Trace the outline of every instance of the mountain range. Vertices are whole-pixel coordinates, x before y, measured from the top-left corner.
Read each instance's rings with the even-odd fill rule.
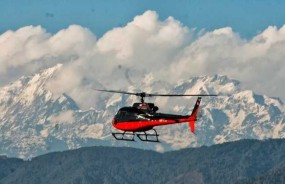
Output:
[[[98,95],[97,103],[89,109],[83,110],[77,102],[67,92],[56,96],[48,87],[48,82],[53,79],[63,66],[59,64],[30,76],[24,76],[17,80],[0,88],[0,155],[27,159],[50,152],[68,150],[88,146],[122,146],[154,150],[162,152],[190,147],[206,146],[244,139],[285,138],[285,105],[280,99],[258,94],[250,90],[244,90],[239,81],[220,75],[193,77],[179,81],[174,86],[167,81],[156,81],[150,74],[146,74],[145,79],[140,87],[148,92],[173,93],[183,94],[188,93],[207,94],[211,93],[218,94],[218,97],[202,98],[200,114],[201,118],[196,123],[196,134],[191,134],[186,123],[157,128],[161,143],[157,144],[141,142],[127,142],[115,141],[110,132],[115,130],[111,126],[112,118],[120,107],[130,105],[140,99],[129,96],[107,93],[103,95]],[[181,114],[190,114],[194,105],[195,98],[185,98],[181,99],[173,98],[148,99],[156,102],[162,112]],[[137,88],[131,84],[127,90],[134,90]]]
[[[206,183],[217,184],[237,184],[241,183],[250,184],[256,184],[260,183],[267,184],[285,182],[285,159],[284,155],[285,149],[285,139],[261,140],[243,140],[215,145],[209,147],[204,146],[197,148],[188,148],[170,152],[160,153],[153,151],[122,147],[105,147],[101,146],[80,148],[81,149],[46,154],[26,161],[14,158],[0,157],[0,184],[7,184],[18,183],[25,184],[50,183],[58,184],[77,183],[87,184],[98,183],[165,183],[169,184],[176,183],[183,183],[202,184]]]

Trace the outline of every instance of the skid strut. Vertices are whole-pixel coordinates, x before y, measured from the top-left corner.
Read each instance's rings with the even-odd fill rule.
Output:
[[[154,131],[155,132],[151,134],[146,132],[147,131],[143,131],[143,133],[138,133],[136,134],[138,138],[142,141],[149,142],[159,142],[158,137],[159,136],[156,131],[155,129],[150,129]]]
[[[112,133],[113,137],[117,140],[131,141],[135,141],[134,140],[135,133],[133,132],[129,132],[125,131],[122,133]]]

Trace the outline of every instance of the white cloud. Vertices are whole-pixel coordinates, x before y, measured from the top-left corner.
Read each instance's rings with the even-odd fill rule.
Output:
[[[284,91],[285,69],[284,54],[285,46],[285,26],[278,28],[270,26],[250,40],[243,39],[229,27],[222,28],[199,34],[192,29],[184,26],[175,18],[170,17],[165,20],[159,20],[157,13],[153,11],[147,11],[142,15],[137,16],[125,26],[114,28],[97,40],[96,35],[87,29],[76,25],[72,25],[52,35],[40,26],[27,26],[15,31],[8,31],[0,35],[0,85],[3,85],[22,75],[27,75],[35,72],[42,68],[52,66],[59,62],[64,64],[61,71],[48,85],[51,90],[58,94],[65,92],[72,96],[80,104],[87,108],[96,102],[96,94],[90,89],[104,86],[113,89],[126,89],[130,82],[140,86],[145,74],[152,73],[154,80],[166,80],[174,82],[182,78],[188,78],[192,76],[214,74],[223,74],[242,81],[246,87],[271,96],[279,96],[285,99]]]
[[[44,47],[46,46],[45,41],[49,34],[44,31],[40,26],[35,27],[31,26],[27,26],[20,29],[14,32],[12,31],[8,31],[4,33],[0,36],[0,61],[1,67],[0,72],[4,74],[9,67],[15,67],[20,66],[32,61],[32,60],[36,59],[45,54]]]
[[[246,88],[253,89],[261,93],[277,96],[285,97],[283,93],[284,89],[285,88],[281,87],[284,82],[285,77],[284,73],[285,63],[282,59],[285,55],[282,51],[285,47],[285,31],[285,25],[278,30],[276,27],[269,27],[263,32],[258,35],[251,40],[244,40],[240,38],[238,34],[234,33],[230,28],[223,28],[207,33],[200,37],[183,50],[183,55],[173,64],[173,68],[178,67],[181,72],[181,76],[185,76],[184,73],[187,73],[187,67],[195,70],[188,70],[191,73],[195,75],[219,73],[220,74],[224,74],[240,80],[244,83]]]
[[[92,48],[96,42],[96,36],[86,28],[76,25],[72,25],[65,29],[64,29],[60,31],[53,36],[48,40],[51,50],[53,54],[80,54],[86,54],[93,51],[93,50],[89,48]]]

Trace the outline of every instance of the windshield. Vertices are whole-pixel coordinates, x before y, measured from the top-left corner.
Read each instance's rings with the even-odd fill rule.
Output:
[[[139,121],[147,119],[145,118],[144,117],[145,114],[143,113],[134,112],[124,111],[120,111],[116,114],[115,119],[118,121]]]

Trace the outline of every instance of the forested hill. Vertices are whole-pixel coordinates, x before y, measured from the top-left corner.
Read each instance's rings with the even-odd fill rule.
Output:
[[[285,167],[285,140],[279,139],[262,141],[252,140],[245,140],[215,145],[208,147],[192,148],[163,153],[130,148],[104,147],[91,147],[68,151],[52,153],[34,158],[28,161],[17,159],[4,157],[0,157],[0,184],[13,183],[29,184],[46,183],[86,183],[170,183],[239,183],[285,183],[285,172],[283,172]]]

